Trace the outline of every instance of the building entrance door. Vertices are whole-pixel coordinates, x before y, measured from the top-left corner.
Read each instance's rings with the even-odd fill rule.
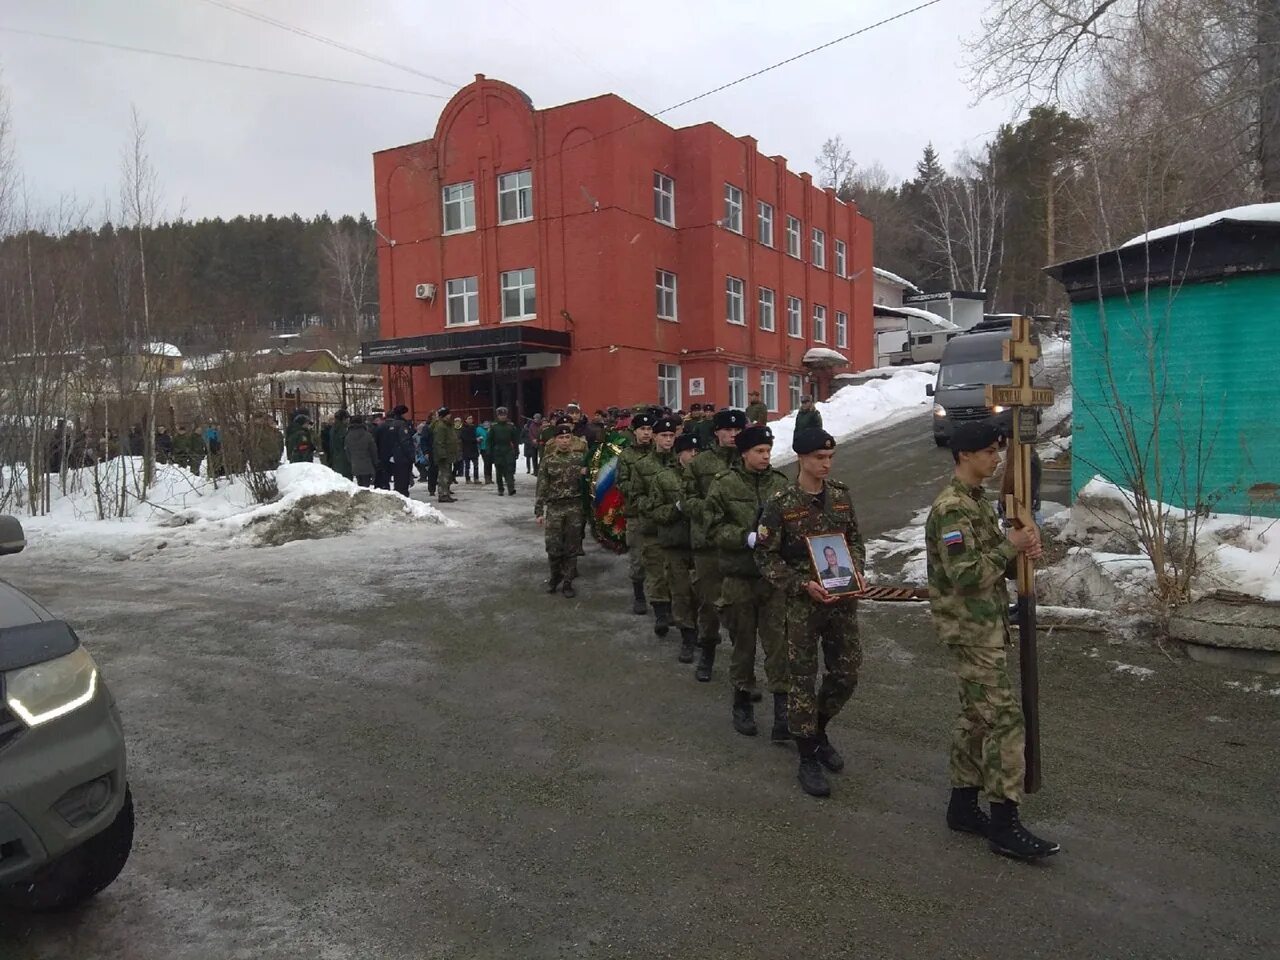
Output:
[[[496,405],[506,406],[512,414],[512,418],[521,420],[531,417],[534,413],[543,412],[543,381],[540,376],[525,374],[519,380],[513,379],[499,380],[496,385],[497,401]]]

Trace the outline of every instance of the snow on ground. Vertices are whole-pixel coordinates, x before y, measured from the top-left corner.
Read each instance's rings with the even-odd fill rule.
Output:
[[[842,387],[828,401],[815,404],[822,416],[824,429],[840,442],[871,429],[884,427],[922,413],[933,403],[925,392],[925,385],[933,383],[937,365],[927,364],[910,367],[883,368],[884,376],[865,382]],[[774,465],[793,462],[797,458],[791,449],[796,413],[769,423],[774,435]],[[880,371],[868,371],[867,376]]]
[[[915,514],[910,525],[887,532],[881,537],[866,542],[868,570],[882,579],[889,577],[904,583],[922,585],[927,584],[927,563],[924,525],[931,508],[926,506]],[[900,572],[894,572],[895,561],[903,563]]]
[[[1115,672],[1130,675],[1142,680],[1144,680],[1155,675],[1156,671],[1150,668],[1133,665],[1114,660],[1108,661],[1114,668]]]
[[[213,481],[174,465],[157,465],[155,479],[144,497],[139,498],[142,458],[117,458],[97,467],[71,471],[65,492],[55,478],[50,511],[42,517],[19,516],[29,540],[78,540],[103,543],[162,534],[187,542],[207,537],[266,543],[333,535],[375,521],[403,521],[455,525],[434,507],[387,491],[363,489],[320,463],[282,464],[275,473],[279,496],[271,502],[259,505],[242,477]],[[108,513],[110,519],[98,520],[100,512]]]

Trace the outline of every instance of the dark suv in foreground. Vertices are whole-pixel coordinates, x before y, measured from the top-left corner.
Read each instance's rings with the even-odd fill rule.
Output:
[[[0,579],[0,905],[19,910],[54,910],[81,903],[109,885],[120,873],[131,851],[134,827],[132,801],[127,782],[125,745],[119,713],[94,661],[72,628],[16,588]],[[0,516],[0,556],[18,553],[26,546],[21,525],[12,517]]]

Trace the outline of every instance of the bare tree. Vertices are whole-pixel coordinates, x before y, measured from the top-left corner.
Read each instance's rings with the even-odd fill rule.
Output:
[[[372,231],[363,229],[352,221],[336,221],[329,226],[323,242],[323,254],[330,273],[334,314],[338,331],[352,342],[357,342],[367,313],[376,300],[376,252]]]
[[[825,141],[815,162],[819,175],[819,186],[835,188],[843,199],[847,199],[845,195],[851,190],[854,172],[857,166],[853,160],[851,151],[844,142],[842,137],[838,135]]]
[[[920,226],[932,246],[938,263],[948,274],[952,289],[983,290],[995,295],[989,287],[997,277],[1003,252],[1003,234],[1006,198],[997,181],[989,155],[983,158],[961,157],[956,172],[930,188],[927,193],[930,215]]]

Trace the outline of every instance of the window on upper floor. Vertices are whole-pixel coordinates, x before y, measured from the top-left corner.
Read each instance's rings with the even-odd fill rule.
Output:
[[[826,240],[824,232],[814,226],[811,231],[811,260],[814,266],[825,269],[826,265]]]
[[[675,226],[675,185],[673,179],[661,173],[655,171],[653,175],[654,219],[669,226]]]
[[[743,233],[743,194],[739,188],[730,184],[726,183],[724,189],[724,209],[723,226],[728,229],[739,234]]]
[[[474,185],[473,181],[445,186],[442,191],[443,211],[443,233],[454,233],[474,230],[476,225],[475,212]]]
[[[775,291],[766,287],[760,287],[758,291],[758,321],[759,327],[762,331],[771,332],[775,331]]]
[[[827,335],[826,327],[827,311],[825,306],[821,305],[815,304],[813,310],[813,338],[815,342],[825,343]]]
[[[772,247],[774,242],[773,235],[773,223],[774,211],[771,205],[763,201],[758,201],[757,208],[757,226],[758,242],[764,245]]]
[[[528,220],[533,218],[532,195],[532,175],[530,169],[498,176],[498,206],[499,222],[504,224]]]
[[[730,276],[726,278],[726,319],[730,324],[745,325],[744,281],[738,278]]]
[[[533,268],[520,269],[501,273],[502,318],[504,322],[532,319],[536,318],[535,272]]]
[[[837,239],[834,243],[835,269],[837,275],[843,278],[848,277],[847,247],[844,241]]]
[[[479,323],[478,277],[471,277],[446,280],[446,326],[474,325]]]
[[[848,314],[842,311],[837,311],[835,317],[835,330],[836,346],[839,348],[848,348]]]
[[[802,321],[802,301],[795,297],[789,297],[787,304],[788,336],[796,338],[803,338]]]
[[[786,224],[786,243],[788,255],[797,258],[801,258],[801,224],[800,220],[788,214]]]
[[[658,318],[671,321],[678,321],[677,286],[677,277],[674,273],[659,269],[656,273],[655,287],[656,299],[656,311]]]

